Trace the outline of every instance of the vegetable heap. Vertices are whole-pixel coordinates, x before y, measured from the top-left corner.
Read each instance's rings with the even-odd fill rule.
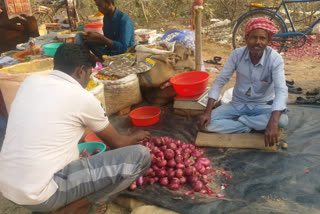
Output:
[[[156,138],[156,137],[149,140],[146,140],[140,143],[148,148],[151,154],[152,160],[152,166],[147,170],[143,176],[139,177],[137,181],[133,182],[129,187],[130,190],[135,190],[139,186],[146,184],[152,184],[158,181],[161,185],[169,187],[172,190],[177,190],[183,187],[191,189],[183,195],[189,195],[195,192],[199,192],[204,195],[212,196],[216,193],[209,186],[214,174],[217,170],[212,168],[210,165],[210,159],[203,157],[204,150],[190,143],[182,143],[181,140],[177,140],[167,137]],[[221,175],[226,176],[225,181],[231,179],[224,170],[221,170]],[[216,194],[216,197],[225,197],[221,194]],[[222,189],[228,185],[226,184],[222,184]]]

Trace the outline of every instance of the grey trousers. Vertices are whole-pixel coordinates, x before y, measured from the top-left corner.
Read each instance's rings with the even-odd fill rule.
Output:
[[[30,210],[38,212],[44,212],[53,211],[65,206],[72,202],[85,197],[90,201],[96,203],[106,203],[111,196],[125,189],[134,181],[143,174],[151,166],[151,158],[149,150],[145,147],[140,145],[133,145],[109,151],[87,158],[83,158],[72,162],[55,174],[53,179],[57,183],[58,187],[57,191],[46,201],[38,205],[24,205],[24,207]]]

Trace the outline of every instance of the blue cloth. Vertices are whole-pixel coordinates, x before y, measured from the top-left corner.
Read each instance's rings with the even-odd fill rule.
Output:
[[[249,51],[247,47],[242,47],[233,51],[220,73],[217,77],[209,93],[209,97],[217,100],[222,88],[229,80],[235,71],[237,72],[236,81],[233,92],[232,103],[237,110],[242,109],[245,105],[252,110],[258,105],[266,104],[269,101],[273,100],[272,111],[282,111],[286,109],[286,104],[288,96],[288,89],[285,82],[284,63],[281,55],[271,48],[267,46],[258,64],[253,65],[249,56]]]
[[[105,16],[103,20],[103,25],[104,23],[103,30],[104,36],[112,40],[113,40],[113,48],[111,49],[103,45],[98,44],[90,42],[86,44],[83,39],[83,35],[80,33],[77,34],[75,40],[77,44],[84,46],[91,50],[94,54],[101,58],[102,58],[102,55],[116,55],[121,54],[126,52],[128,48],[134,45],[134,26],[132,21],[128,15],[120,11],[116,8],[113,16],[111,20]]]
[[[271,105],[256,105],[252,110],[246,105],[239,109],[235,108],[231,103],[220,106],[212,112],[210,124],[204,129],[209,132],[226,133],[244,133],[249,132],[253,129],[258,131],[265,130],[272,112],[272,108]],[[285,128],[288,124],[288,118],[287,114],[282,114],[279,120],[279,128]],[[238,117],[238,122],[231,119]]]

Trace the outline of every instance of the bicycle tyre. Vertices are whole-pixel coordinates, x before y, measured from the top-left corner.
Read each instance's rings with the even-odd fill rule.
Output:
[[[275,25],[278,30],[278,33],[285,33],[286,29],[285,25],[282,20],[275,15],[271,12],[267,10],[261,9],[257,9],[255,10],[249,11],[247,14],[239,18],[236,23],[233,29],[232,34],[232,44],[234,49],[241,47],[246,45],[244,38],[245,37],[245,33],[244,31],[246,23],[252,18],[260,17],[264,17],[270,19]],[[285,42],[283,41],[271,41],[273,42],[269,45],[280,53],[282,50],[284,46]]]

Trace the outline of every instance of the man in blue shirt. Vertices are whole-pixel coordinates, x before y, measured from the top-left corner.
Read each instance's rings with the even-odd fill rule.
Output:
[[[278,141],[279,131],[279,127],[285,127],[288,123],[288,119],[287,115],[282,113],[286,110],[286,103],[288,95],[288,91],[285,80],[284,67],[284,63],[280,54],[267,45],[277,30],[271,21],[265,18],[253,18],[247,24],[245,30],[246,35],[245,38],[247,46],[234,50],[215,81],[209,93],[209,98],[206,109],[203,114],[198,117],[198,128],[209,132],[228,133],[242,133],[254,130],[260,131],[265,129],[265,146],[272,146]],[[233,90],[233,94],[231,103],[223,105],[212,111],[215,102],[218,98],[222,88],[230,79],[235,70],[237,72],[236,83]]]
[[[90,49],[94,54],[100,58],[102,58],[102,55],[116,55],[121,54],[126,52],[128,48],[134,45],[134,28],[133,23],[127,14],[120,11],[116,8],[114,4],[114,0],[96,0],[95,2],[97,6],[99,11],[104,14],[103,25],[103,35],[96,32],[87,32],[86,34],[80,33],[77,34],[75,40],[77,44],[84,46]]]

